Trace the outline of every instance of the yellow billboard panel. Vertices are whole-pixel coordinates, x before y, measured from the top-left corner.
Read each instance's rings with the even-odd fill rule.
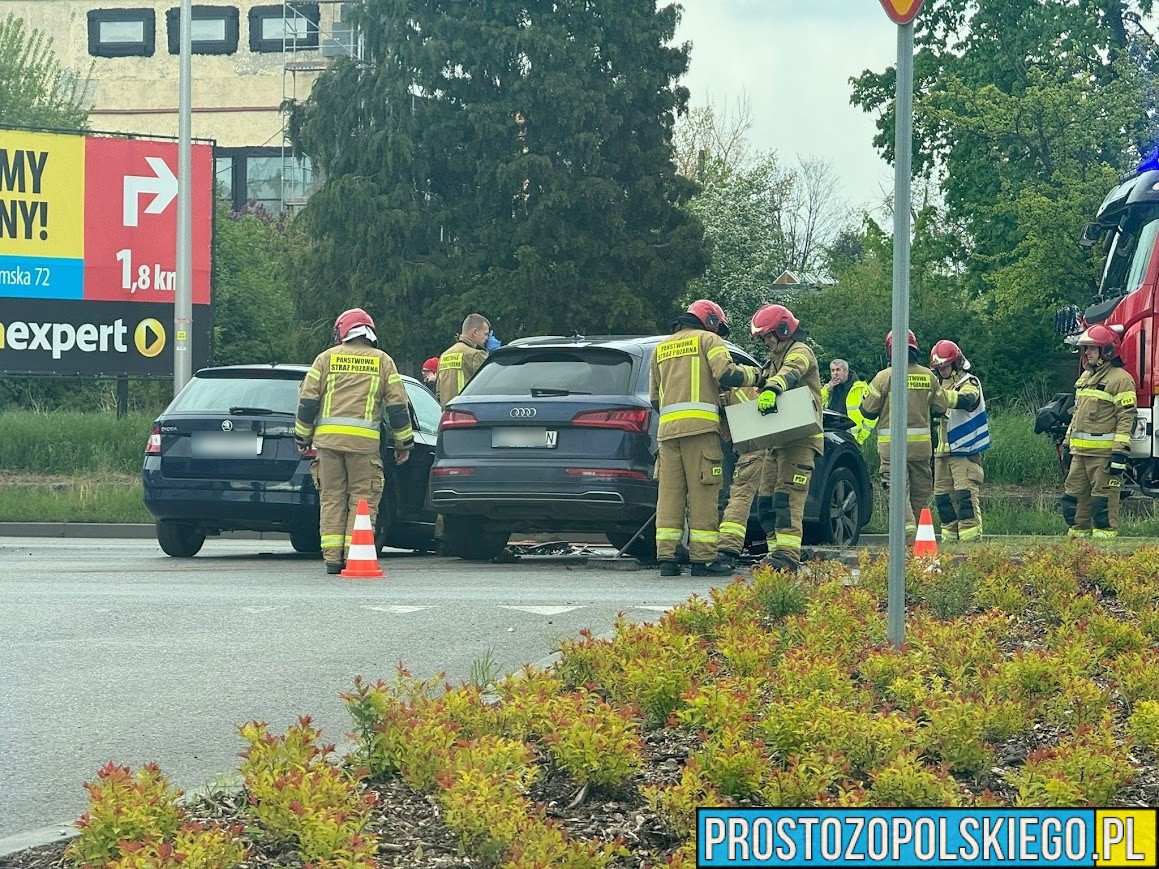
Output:
[[[81,259],[84,254],[85,183],[85,140],[83,136],[0,129],[0,256],[70,258]]]

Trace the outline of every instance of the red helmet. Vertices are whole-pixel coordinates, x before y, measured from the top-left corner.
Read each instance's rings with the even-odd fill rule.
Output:
[[[1100,324],[1096,324],[1086,329],[1078,339],[1078,346],[1095,346],[1100,348],[1102,357],[1109,360],[1113,358],[1119,354],[1122,338],[1120,333],[1113,328]]]
[[[363,336],[372,341],[376,341],[374,321],[366,311],[360,308],[354,308],[346,311],[339,315],[334,324],[333,335],[335,343],[345,342],[348,338]],[[351,332],[362,326],[362,332],[352,336]]]
[[[931,367],[937,367],[952,363],[955,367],[963,368],[965,363],[964,355],[956,343],[947,339],[941,339],[931,348],[930,361]]]
[[[696,317],[707,330],[714,332],[723,337],[727,336],[729,332],[728,322],[723,310],[717,303],[706,299],[702,299],[693,302],[688,306],[686,313]]]
[[[916,337],[912,330],[907,330],[907,341],[908,347],[916,351],[919,349]],[[885,346],[888,354],[892,355],[893,349],[893,333],[891,329],[885,336]]]
[[[439,367],[439,357],[429,357],[422,365],[422,370],[428,372],[437,372]]]
[[[758,339],[768,334],[775,334],[778,339],[787,341],[799,328],[799,321],[790,310],[780,304],[765,304],[753,316],[750,324],[751,336]]]

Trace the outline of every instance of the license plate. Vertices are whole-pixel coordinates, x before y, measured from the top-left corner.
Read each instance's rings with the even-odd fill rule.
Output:
[[[255,457],[261,454],[263,440],[261,436],[251,433],[194,432],[192,440],[192,453],[193,457],[218,458],[238,458]]]
[[[556,447],[558,431],[540,428],[517,427],[519,428],[492,428],[492,443],[494,448],[531,448],[552,449]]]

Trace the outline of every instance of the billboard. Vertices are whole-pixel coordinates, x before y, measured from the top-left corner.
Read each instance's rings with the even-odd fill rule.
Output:
[[[0,129],[0,374],[172,376],[173,370],[173,326],[175,293],[178,149],[175,141]],[[192,162],[193,368],[207,364],[212,326],[211,261],[214,196],[214,165],[212,144],[194,144]]]

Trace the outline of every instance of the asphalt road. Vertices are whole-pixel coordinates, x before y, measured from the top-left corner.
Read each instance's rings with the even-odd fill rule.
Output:
[[[234,726],[257,718],[280,730],[303,714],[312,715],[328,739],[341,741],[350,724],[338,693],[350,687],[354,674],[390,680],[400,659],[418,677],[444,672],[452,682],[469,679],[473,663],[490,658],[502,673],[541,660],[584,627],[607,632],[619,611],[636,621],[648,620],[695,592],[708,593],[708,579],[661,579],[656,571],[595,570],[568,559],[525,559],[515,564],[477,564],[400,552],[382,558],[387,580],[344,580],[324,575],[321,562],[293,553],[287,541],[211,540],[194,560],[166,558],[154,541],[0,538],[0,837],[77,818],[87,802],[82,785],[108,760],[135,766],[156,760],[177,786],[192,790],[236,771],[242,745]]]

